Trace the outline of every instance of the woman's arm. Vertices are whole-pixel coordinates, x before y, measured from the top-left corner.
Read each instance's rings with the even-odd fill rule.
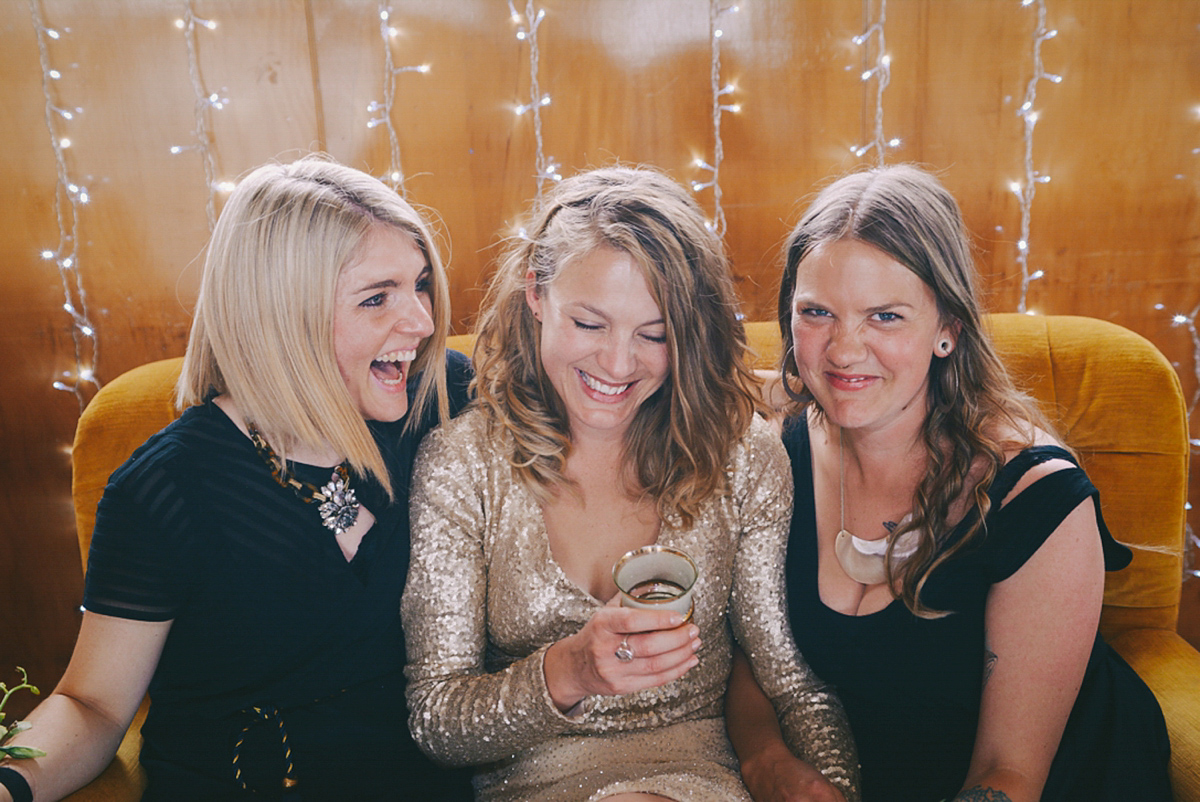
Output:
[[[76,646],[67,669],[57,688],[27,717],[33,727],[17,737],[17,743],[46,751],[46,756],[32,760],[4,761],[4,765],[18,770],[28,779],[36,800],[57,800],[95,778],[110,763],[148,688],[172,622],[144,622],[85,612]],[[0,787],[0,799],[8,801],[8,794]]]
[[[801,656],[787,626],[786,592],[783,571],[791,519],[792,477],[788,457],[777,435],[764,423],[758,420],[747,435],[741,457],[734,464],[740,534],[735,558],[730,610],[734,632],[752,667],[754,677],[776,710],[786,743],[799,758],[818,771],[850,800],[858,799],[858,760],[848,722],[836,694],[817,677]]]
[[[1006,800],[1035,802],[1039,799],[1070,712],[1080,688],[1097,628],[1103,595],[1104,571],[1102,548],[1092,498],[1087,498],[1073,510],[1017,573],[993,586],[988,599],[985,618],[988,658],[976,741],[966,783],[957,800]]]
[[[725,715],[728,734],[738,756],[743,780],[756,802],[843,802],[844,796],[813,767],[793,755],[785,743],[774,708],[755,681],[748,661],[740,650],[735,647],[733,665],[726,697]]]

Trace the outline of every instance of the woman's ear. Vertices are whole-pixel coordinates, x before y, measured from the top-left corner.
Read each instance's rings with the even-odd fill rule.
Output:
[[[957,341],[962,329],[961,321],[956,319],[942,327],[938,334],[934,349],[935,355],[941,358],[947,357],[957,346]]]
[[[542,305],[534,271],[532,268],[527,271],[525,278],[525,294],[527,303],[533,313],[534,317],[540,322],[542,319]]]

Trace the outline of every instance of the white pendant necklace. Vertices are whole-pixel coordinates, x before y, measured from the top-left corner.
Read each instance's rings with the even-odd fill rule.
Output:
[[[889,537],[872,540],[862,540],[845,529],[845,463],[841,429],[839,426],[839,464],[840,516],[839,529],[835,541],[835,555],[844,572],[853,580],[865,585],[884,584],[887,580],[886,562]],[[919,540],[919,532],[915,530],[904,533],[897,539],[892,552],[892,566],[898,565],[916,551]],[[903,527],[911,516],[904,516],[898,527]]]

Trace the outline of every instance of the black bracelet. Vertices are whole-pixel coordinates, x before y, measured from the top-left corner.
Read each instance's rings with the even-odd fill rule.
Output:
[[[29,784],[23,774],[7,766],[0,766],[0,785],[7,789],[15,802],[33,802],[33,795]]]

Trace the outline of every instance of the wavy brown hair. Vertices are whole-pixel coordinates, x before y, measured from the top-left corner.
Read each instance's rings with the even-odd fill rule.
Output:
[[[1005,459],[1005,449],[1033,445],[1034,427],[1053,430],[1031,399],[1015,387],[983,327],[976,272],[959,205],[934,175],[914,166],[900,165],[868,170],[847,175],[821,191],[788,237],[777,311],[783,342],[782,370],[785,387],[796,403],[790,411],[795,414],[816,403],[807,393],[794,393],[799,380],[793,355],[792,304],[798,264],[815,249],[833,241],[851,239],[869,244],[911,270],[933,291],[942,325],[958,324],[957,344],[948,357],[931,359],[922,441],[928,454],[928,471],[914,492],[911,521],[888,536],[888,583],[914,614],[932,618],[942,614],[921,604],[920,592],[933,570],[985,533],[984,519],[991,506],[987,491]],[[967,534],[952,546],[945,546],[951,530],[950,509],[965,492],[971,494],[967,516],[973,516]],[[922,534],[915,554],[892,571],[891,552],[899,535],[915,530]],[[985,466],[978,482],[969,488],[966,480],[979,460]]]
[[[733,447],[746,431],[758,405],[757,381],[748,365],[746,336],[740,320],[731,274],[720,240],[707,227],[700,207],[681,186],[661,173],[646,168],[610,167],[582,173],[558,183],[526,220],[520,236],[513,239],[490,284],[480,320],[474,354],[476,377],[473,387],[493,435],[506,431],[512,442],[511,464],[519,477],[543,502],[572,483],[564,474],[572,440],[566,409],[542,366],[539,323],[526,302],[526,276],[532,271],[539,294],[552,284],[564,266],[603,246],[626,252],[639,267],[664,319],[670,370],[662,386],[639,407],[626,435],[624,461],[629,492],[653,497],[660,517],[676,516],[689,527],[704,500],[726,489],[725,469]]]

